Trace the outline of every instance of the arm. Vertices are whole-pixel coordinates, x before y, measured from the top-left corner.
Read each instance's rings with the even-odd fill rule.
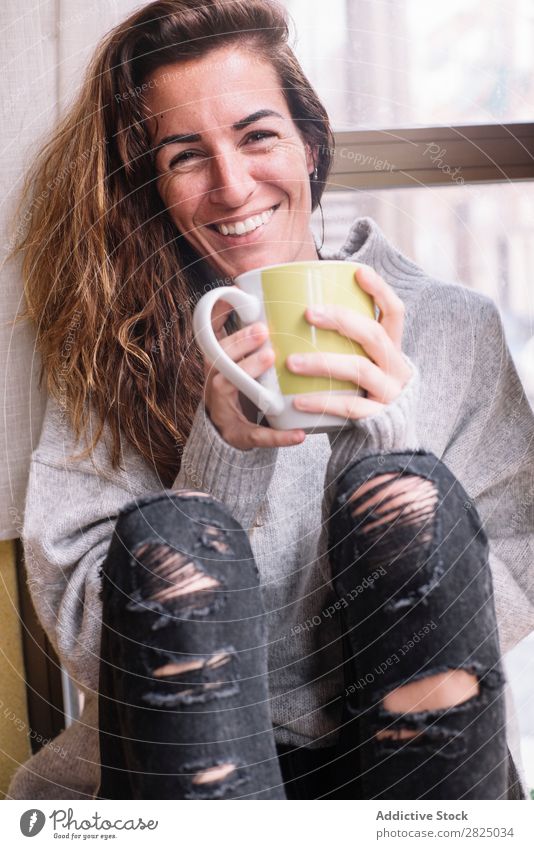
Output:
[[[172,489],[191,488],[208,492],[225,504],[235,518],[247,530],[251,527],[263,501],[274,471],[278,449],[274,447],[253,448],[245,450],[235,448],[226,442],[212,422],[201,400],[196,411],[190,434],[184,449],[180,470],[173,484]]]
[[[138,495],[150,488],[148,484],[127,488],[85,471],[75,471],[37,459],[32,459],[26,497],[24,525],[22,535],[29,588],[37,614],[62,663],[77,685],[96,693],[98,686],[101,611],[99,570],[106,556],[119,509]]]
[[[94,691],[98,689],[100,632],[101,623],[100,568],[106,556],[120,509],[139,496],[162,488],[156,473],[128,443],[124,442],[120,470],[111,470],[104,439],[100,440],[90,457],[72,463],[67,457],[80,449],[54,398],[49,398],[38,447],[32,456],[26,498],[22,536],[29,587],[37,614],[53,646],[69,674],[78,685]],[[181,470],[172,489],[184,486],[207,490],[227,504],[239,521],[252,523],[273,472],[277,449],[237,450],[226,444],[208,418],[201,403],[184,451]]]

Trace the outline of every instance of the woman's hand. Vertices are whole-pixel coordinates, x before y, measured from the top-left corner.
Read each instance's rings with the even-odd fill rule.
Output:
[[[348,419],[359,419],[379,413],[384,406],[395,400],[411,377],[412,369],[402,354],[401,345],[404,320],[404,304],[389,285],[369,266],[363,265],[355,271],[355,278],[362,289],[373,297],[380,311],[379,321],[335,305],[321,306],[321,316],[316,308],[306,310],[305,317],[312,324],[320,328],[337,330],[341,334],[359,343],[371,359],[355,354],[317,353],[299,355],[300,365],[292,354],[285,361],[290,371],[301,375],[323,376],[353,382],[368,392],[366,397],[320,393],[313,393],[298,396],[293,402],[296,409],[312,412],[332,414]]]
[[[250,422],[244,414],[240,404],[238,389],[217,370],[217,366],[204,357],[206,382],[205,387],[204,403],[207,413],[224,440],[235,448],[246,450],[257,447],[278,447],[294,445],[303,441],[307,435],[302,429],[282,430],[266,427]],[[227,335],[223,327],[233,307],[227,302],[220,300],[215,303],[212,315],[212,325],[219,343],[229,357],[241,367],[247,374],[256,379],[274,364],[274,351],[269,347],[262,347],[268,337],[268,329],[264,323],[258,322]]]

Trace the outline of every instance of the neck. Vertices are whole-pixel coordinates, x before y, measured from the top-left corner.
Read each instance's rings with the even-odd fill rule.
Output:
[[[308,241],[302,243],[301,247],[298,253],[295,257],[293,261],[316,261],[321,259],[312,234],[310,230]]]

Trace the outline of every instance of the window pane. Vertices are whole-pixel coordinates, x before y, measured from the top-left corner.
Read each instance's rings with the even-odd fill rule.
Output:
[[[534,264],[534,182],[486,184],[400,190],[333,192],[324,193],[322,203],[325,225],[325,247],[336,250],[342,244],[355,217],[368,215],[376,221],[393,244],[430,274],[442,280],[459,283],[487,294],[495,300],[501,311],[511,352],[530,399],[534,405],[534,288],[531,283]],[[320,211],[316,210],[313,217],[313,229],[320,243],[322,232]]]
[[[333,250],[341,246],[355,217],[372,216],[392,243],[430,274],[445,281],[459,283],[487,294],[498,304],[505,327],[506,337],[519,374],[531,402],[534,407],[534,287],[531,282],[534,265],[534,184],[530,182],[397,190],[328,192],[323,197],[325,247]],[[529,787],[534,788],[534,676],[534,633],[506,655],[505,664],[515,702],[525,774]],[[317,209],[313,217],[313,228],[319,245],[322,237],[321,215]]]
[[[488,123],[510,121],[532,121],[534,112],[534,2],[530,0],[450,0],[446,3],[433,3],[426,0],[333,0],[325,5],[323,0],[283,0],[294,20],[298,39],[295,50],[308,76],[324,102],[336,130],[442,124]]]

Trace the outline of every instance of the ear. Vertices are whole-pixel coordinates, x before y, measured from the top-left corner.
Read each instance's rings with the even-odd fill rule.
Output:
[[[312,147],[307,143],[305,144],[306,156],[306,162],[308,173],[311,174],[314,170],[315,166],[318,162],[318,146],[314,145],[312,151]]]

